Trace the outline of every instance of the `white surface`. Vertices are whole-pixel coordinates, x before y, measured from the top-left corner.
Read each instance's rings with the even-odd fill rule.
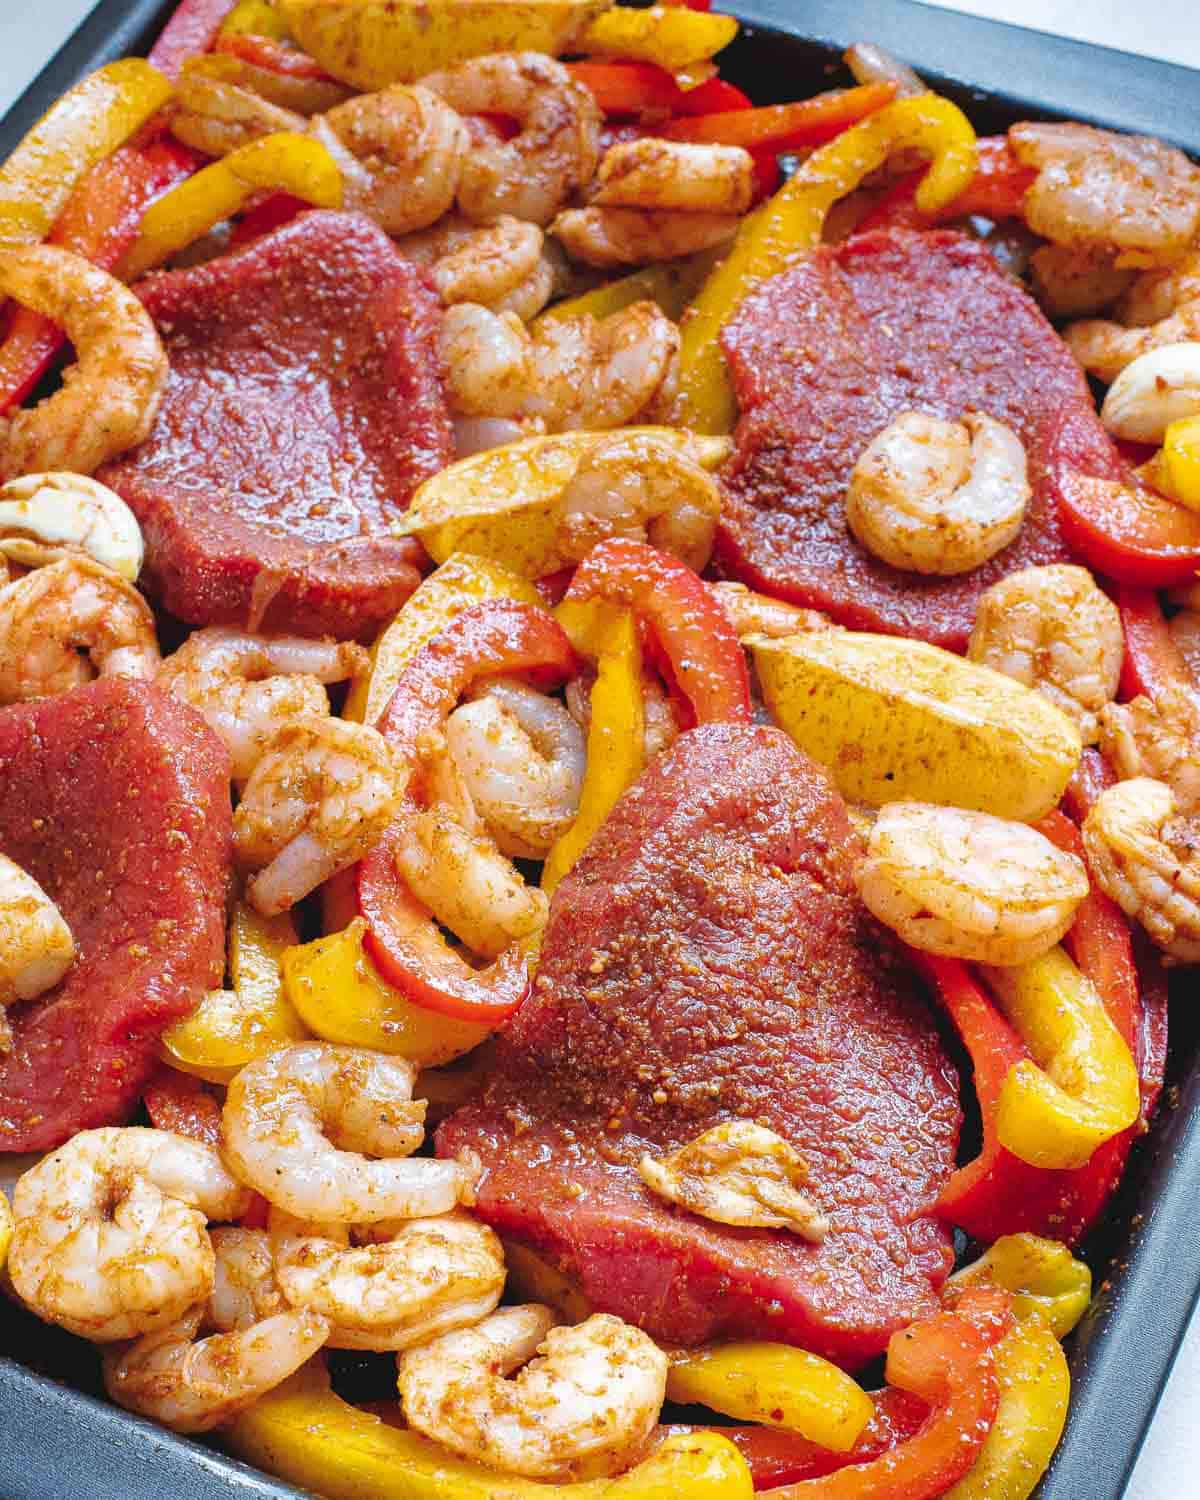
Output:
[[[966,11],[1200,67],[1200,0],[1155,0],[1144,6],[1125,0],[958,0],[953,4],[932,0],[944,8]],[[1200,1494],[1200,1315],[1194,1318],[1126,1496],[1126,1500],[1180,1500]],[[93,0],[0,0],[0,114],[89,10]]]

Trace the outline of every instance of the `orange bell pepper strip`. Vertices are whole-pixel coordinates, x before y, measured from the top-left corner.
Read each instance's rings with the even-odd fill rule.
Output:
[[[916,202],[916,193],[927,169],[921,169],[902,178],[870,209],[857,226],[858,232],[879,228],[903,227],[927,228],[934,223],[975,215],[997,220],[1022,216],[1024,194],[1038,175],[1036,170],[1022,165],[1010,149],[1006,136],[984,137],[977,141],[977,168],[970,181],[960,193],[935,213],[922,213]]]
[[[1158,492],[1135,471],[1122,478],[1104,478],[1062,465],[1058,481],[1059,518],[1063,536],[1073,551],[1094,569],[1124,584],[1152,588],[1166,588],[1192,583],[1200,571],[1200,513]]]
[[[896,83],[884,82],[831,91],[791,103],[732,110],[669,121],[658,132],[663,138],[680,141],[740,146],[748,150],[767,148],[779,152],[822,144],[852,125],[890,104],[896,96]]]
[[[181,0],[150,52],[148,60],[173,81],[178,79],[183,64],[188,58],[207,52],[212,45],[223,23],[237,4],[237,0]]]

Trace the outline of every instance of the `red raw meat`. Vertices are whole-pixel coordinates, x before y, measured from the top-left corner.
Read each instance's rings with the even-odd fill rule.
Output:
[[[952,1171],[960,1119],[955,1074],[912,979],[856,896],[849,872],[859,841],[826,774],[775,728],[708,724],[684,734],[620,801],[601,833],[555,895],[534,991],[498,1040],[493,1080],[481,1097],[460,1109],[437,1133],[439,1152],[475,1149],[485,1165],[477,1211],[502,1234],[530,1245],[573,1279],[593,1305],[638,1323],[667,1343],[762,1337],[797,1343],[852,1367],[883,1351],[891,1332],[930,1312],[953,1259],[948,1235],[930,1208]],[[634,1167],[642,1154],[673,1149],[732,1117],[760,1120],[790,1141],[809,1164],[811,1193],[833,1224],[820,1247],[787,1232],[726,1227],[670,1207],[644,1187]]]
[[[980,244],[948,230],[920,234],[897,229],[860,235],[839,246],[823,248],[752,293],[722,335],[740,406],[735,455],[726,474],[727,507],[718,538],[718,557],[725,572],[759,589],[824,611],[851,628],[902,634],[961,651],[971,629],[979,596],[992,582],[1022,567],[1071,560],[1058,526],[1059,478],[1067,468],[1112,479],[1123,475],[1124,465],[1099,421],[1082,370],[1033,301]],[[990,563],[957,577],[926,577],[893,569],[858,546],[845,523],[845,492],[853,466],[869,442],[906,408],[954,419],[973,408],[1010,424],[1026,444],[1033,494],[1020,535]]]
[[[148,549],[144,582],[173,614],[190,624],[222,623],[343,638],[370,636],[397,611],[419,580],[420,545],[390,536],[390,524],[402,514],[415,487],[451,461],[452,440],[436,345],[439,306],[422,273],[401,257],[383,232],[361,216],[312,211],[239,252],[194,268],[151,275],[134,288],[159,327],[171,364],[162,410],[147,441],[97,476],[117,490],[139,517]]]
[[[52,699],[0,709],[0,850],[32,874],[61,909],[76,942],[76,959],[63,982],[47,995],[9,1012],[14,1034],[12,1050],[0,1056],[0,1150],[47,1150],[81,1129],[120,1122],[130,1114],[156,1061],[158,1036],[166,1026],[191,1012],[206,990],[220,986],[224,972],[225,912],[232,851],[228,753],[195,712],[151,685],[110,677]]]

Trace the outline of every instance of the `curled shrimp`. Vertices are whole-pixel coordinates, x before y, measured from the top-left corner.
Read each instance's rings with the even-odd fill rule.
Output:
[[[1162,321],[1184,305],[1200,300],[1200,250],[1194,250],[1174,265],[1161,269],[1144,271],[1137,276],[1114,310],[1116,319],[1127,327],[1148,327]]]
[[[214,1270],[213,1250],[206,1229],[207,1219],[230,1219],[244,1211],[248,1197],[212,1147],[168,1132],[134,1127],[83,1130],[20,1177],[12,1197],[15,1226],[7,1267],[21,1300],[40,1317],[99,1343],[127,1339],[164,1327],[211,1293]]]
[[[309,124],[304,114],[267,99],[248,86],[235,59],[224,57],[205,56],[189,59],[180,72],[170,123],[171,133],[184,144],[215,157],[224,156],[264,136],[278,131],[303,132]]]
[[[514,313],[498,313],[468,301],[449,307],[443,316],[438,343],[446,376],[447,389],[452,409],[462,415],[512,419],[522,411],[534,388],[533,344],[520,319]]]
[[[709,589],[721,605],[739,639],[751,634],[763,634],[771,638],[781,638],[795,634],[833,628],[827,616],[817,611],[793,605],[750,590],[743,584],[723,581],[710,584]]]
[[[500,1299],[506,1276],[503,1250],[494,1231],[464,1212],[374,1226],[366,1233],[371,1242],[352,1246],[347,1227],[305,1223],[273,1210],[270,1225],[275,1277],[289,1303],[331,1319],[330,1346],[383,1352],[408,1348],[449,1330],[473,1325],[493,1311]]]
[[[395,84],[380,91],[354,97],[312,120],[308,130],[330,151],[342,172],[345,207],[367,214],[390,234],[403,235],[435,223],[453,204],[465,166],[468,136],[460,116],[428,87]]]
[[[1034,293],[1048,316],[1057,320],[1093,316],[1107,308],[1132,286],[1136,276],[1134,271],[1116,267],[1114,252],[1108,247],[1083,247],[1043,244],[1029,256],[1029,265]]]
[[[960,423],[952,423],[918,412],[902,412],[864,451],[850,476],[845,513],[850,530],[863,547],[894,567],[924,574],[953,575],[974,569],[1000,552],[1018,534],[1031,493],[1024,447],[1010,428],[986,415],[967,412]]]
[[[107,1352],[103,1362],[104,1389],[119,1405],[182,1433],[203,1433],[226,1421],[283,1382],[323,1346],[329,1334],[329,1321],[307,1309],[279,1312],[243,1330],[213,1334],[195,1341],[204,1320],[204,1306],[200,1303],[169,1326],[144,1335],[130,1347]]]
[[[33,876],[9,858],[0,853],[0,1051],[11,1044],[11,1031],[3,1007],[35,998],[61,981],[74,959],[75,946],[71,931],[60,911]]]
[[[464,159],[457,189],[458,207],[467,218],[485,224],[504,214],[545,226],[572,192],[590,182],[598,161],[601,115],[590,90],[575,81],[562,63],[536,52],[502,52],[474,58],[420,80],[462,115],[500,114],[518,121],[519,131],[512,140],[475,140]]]
[[[859,894],[870,911],[908,943],[924,951],[997,965],[1021,965],[1048,951],[1064,935],[1089,888],[1086,872],[1078,858],[1057,848],[1036,829],[980,812],[911,802],[895,802],[881,808],[867,839],[867,855],[854,872]]]
[[[1089,811],[1082,828],[1085,851],[1093,876],[1108,896],[1131,918],[1138,921],[1169,960],[1181,963],[1200,963],[1200,822],[1183,814],[1170,787],[1145,777],[1122,782],[1104,792]]]
[[[657,1421],[665,1395],[668,1359],[643,1332],[610,1315],[596,1314],[574,1327],[555,1327],[555,1314],[542,1304],[530,1304],[498,1310],[473,1328],[448,1333],[398,1357],[398,1389],[408,1425],[454,1452],[498,1470],[544,1480],[562,1481],[618,1474],[636,1460]]]
[[[1100,744],[1122,780],[1147,778],[1167,784],[1184,810],[1200,809],[1200,700],[1190,688],[1170,684],[1160,689],[1153,699],[1140,695],[1127,704],[1109,704],[1100,716]]]
[[[558,214],[549,228],[573,260],[602,269],[676,259],[722,245],[735,235],[741,221],[738,214],[634,208],[595,203],[583,208],[569,208]]]
[[[480,690],[474,700],[457,708],[449,717],[445,731],[447,747],[474,806],[503,854],[541,860],[574,819],[578,810],[586,761],[586,746],[582,730],[561,703],[516,680],[494,679]]]
[[[0,295],[10,297],[60,325],[75,350],[76,363],[64,372],[62,388],[34,407],[0,419],[0,480],[33,471],[66,470],[86,474],[147,438],[159,408],[168,373],[167,360],[157,330],[138,298],[113,276],[71,252],[47,244],[0,251]]]
[[[223,1109],[222,1128],[227,1157],[241,1178],[278,1207],[299,1218],[329,1223],[374,1222],[382,1219],[424,1217],[450,1211],[470,1190],[467,1171],[454,1161],[404,1160],[423,1140],[424,1103],[411,1100],[415,1068],[403,1059],[315,1041],[278,1049],[244,1066],[231,1082]]]
[[[491,224],[477,225],[457,214],[450,214],[429,229],[403,237],[397,245],[403,255],[427,266],[445,306],[471,301],[497,312],[512,312],[526,322],[540,312],[557,287],[562,273],[550,244],[538,226],[504,213]]]
[[[650,137],[613,144],[600,162],[591,199],[594,204],[642,209],[741,215],[750,207],[753,194],[753,160],[748,152],[737,146],[684,143]]]
[[[153,613],[140,593],[119,575],[85,556],[60,559],[0,588],[0,702],[24,701],[61,694],[100,676],[154,677],[160,663]]]
[[[247,779],[276,733],[290,722],[301,718],[329,716],[329,701],[322,684],[340,681],[366,671],[370,659],[364,649],[352,643],[314,640],[287,636],[261,637],[229,627],[214,626],[196,631],[163,664],[156,678],[160,686],[197,709],[230,750],[235,781]]]
[[[980,599],[968,649],[969,658],[1040,692],[1076,722],[1086,745],[1099,739],[1099,713],[1116,696],[1124,652],[1124,636],[1118,609],[1095,582],[1087,568],[1064,564],[1034,567],[1014,572],[990,587]]]
[[[210,1235],[214,1256],[214,1281],[205,1312],[205,1323],[222,1332],[244,1330],[290,1308],[276,1279],[275,1258],[270,1238],[265,1230],[230,1225],[212,1228]]]
[[[648,764],[677,739],[681,728],[668,694],[660,678],[651,671],[644,670],[641,675],[641,692],[643,711],[643,763]],[[567,708],[573,718],[586,733],[592,719],[590,697],[596,675],[594,667],[585,665],[584,670],[567,684],[564,696]]]
[[[564,556],[579,562],[600,542],[615,535],[645,541],[678,557],[696,572],[701,572],[710,559],[721,506],[720,491],[710,473],[675,445],[641,434],[624,434],[608,438],[587,453],[561,495],[558,537]]]
[[[253,768],[234,818],[235,852],[243,867],[257,871],[246,889],[251,903],[266,916],[285,911],[330,877],[360,860],[386,831],[399,805],[401,786],[388,744],[374,728],[325,716],[287,724],[275,736]]]
[[[547,432],[579,429],[600,430],[628,425],[638,418],[650,415],[671,394],[671,382],[676,374],[680,340],[679,329],[653,302],[639,302],[600,320],[586,314],[550,322],[539,330],[533,346],[533,389],[524,406],[522,415],[543,420]]]
[[[1200,610],[1185,607],[1170,620],[1169,632],[1184,661],[1195,687],[1200,691]]]
[[[1076,358],[1089,373],[1110,385],[1124,368],[1143,355],[1157,349],[1200,339],[1200,251],[1195,251],[1171,268],[1147,271],[1138,276],[1115,307],[1113,319],[1085,319],[1070,325],[1063,335]]]

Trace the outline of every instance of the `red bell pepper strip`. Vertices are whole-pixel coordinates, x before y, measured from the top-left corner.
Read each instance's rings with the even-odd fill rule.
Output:
[[[753,161],[753,190],[752,203],[757,204],[773,194],[779,185],[781,177],[781,172],[777,153],[771,149],[756,149],[750,153]]]
[[[575,655],[561,627],[545,612],[507,599],[485,601],[465,611],[409,661],[378,726],[400,761],[414,767],[397,820],[376,848],[357,867],[358,908],[368,924],[363,940],[382,977],[414,1003],[445,1015],[481,1022],[498,1022],[515,1012],[528,988],[527,960],[517,946],[509,947],[487,971],[474,970],[444,942],[431,915],[416,901],[396,867],[395,850],[422,804],[422,747],[438,734],[462,693],[479,677],[515,672],[536,674],[549,682],[563,681],[574,670]]]
[[[285,77],[317,81],[334,81],[324,68],[307,54],[294,47],[287,46],[273,38],[246,33],[218,34],[214,41],[212,51],[226,53],[254,66]]]
[[[723,608],[695,573],[679,560],[642,542],[614,538],[597,546],[580,565],[566,597],[574,602],[600,598],[629,609],[652,631],[671,668],[672,676],[690,705],[697,723],[720,722],[751,723],[748,673],[744,655]]]
[[[1037,176],[1036,170],[1022,165],[1009,148],[1006,136],[980,138],[977,142],[978,160],[975,174],[965,190],[932,217],[920,214],[915,203],[915,193],[928,168],[924,168],[900,178],[860,221],[857,230],[898,227],[927,228],[932,224],[976,214],[996,220],[1021,216],[1025,194]]]
[[[165,138],[144,145],[128,144],[92,168],[79,182],[48,237],[48,242],[79,254],[103,269],[113,270],[136,237],[145,208],[197,168],[203,158],[185,146]],[[41,379],[67,340],[58,325],[27,308],[16,308],[0,348],[0,413],[21,402]]]
[[[661,3],[667,6],[678,6],[702,12],[710,12],[712,0],[661,0]]]
[[[1080,762],[1064,792],[1062,805],[1068,814],[1077,824],[1081,824],[1094,803],[1104,790],[1115,783],[1116,777],[1108,763],[1099,750],[1089,747],[1084,749]]]
[[[1125,648],[1120,689],[1122,698],[1127,700],[1143,694],[1155,701],[1165,690],[1192,685],[1191,673],[1170,631],[1157,594],[1152,590],[1123,585],[1116,591],[1125,639]]]
[[[681,96],[676,108],[676,113],[688,115],[705,115],[752,108],[754,101],[736,85],[716,76],[691,89],[680,91]]]
[[[1191,583],[1200,571],[1200,514],[1161,495],[1135,474],[1122,479],[1104,479],[1064,465],[1058,471],[1060,525],[1067,544],[1092,568],[1120,582],[1156,589]]]
[[[183,64],[188,58],[207,52],[213,44],[223,22],[238,0],[181,0],[150,52],[149,61],[173,81],[177,81]]]
[[[286,193],[276,193],[270,195],[250,209],[237,220],[230,237],[230,248],[236,248],[284,226],[312,206],[303,200]]]
[[[891,103],[898,88],[893,81],[831,91],[798,102],[727,111],[670,121],[659,132],[664,139],[731,145],[751,149],[769,148],[777,152],[822,144],[857,122]]]
[[[640,115],[646,113],[671,114],[676,111],[684,94],[671,73],[655,64],[641,61],[578,61],[566,65],[576,81],[588,88],[604,115]]]

